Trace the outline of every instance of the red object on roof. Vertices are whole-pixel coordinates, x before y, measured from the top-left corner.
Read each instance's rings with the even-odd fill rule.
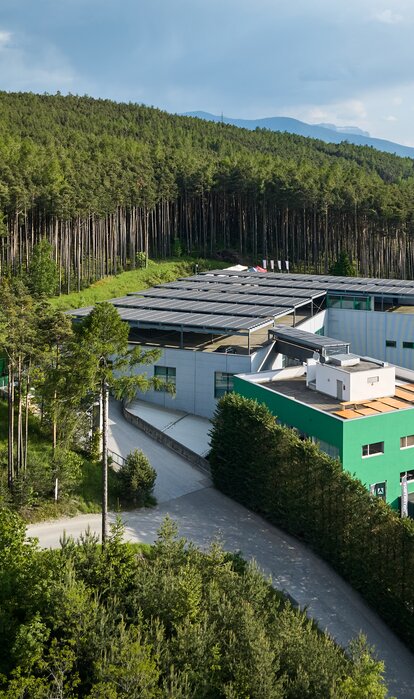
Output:
[[[268,271],[262,267],[258,266],[255,266],[256,271],[258,272],[262,272],[266,273]]]

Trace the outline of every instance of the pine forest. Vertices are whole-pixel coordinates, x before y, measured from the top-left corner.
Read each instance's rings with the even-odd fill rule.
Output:
[[[296,271],[326,272],[343,250],[356,262],[359,275],[413,278],[414,272],[413,218],[414,206],[414,162],[368,148],[346,144],[327,144],[316,140],[263,130],[248,131],[231,126],[171,115],[153,108],[85,97],[1,92],[0,103],[0,278],[11,272],[18,274],[29,270],[34,245],[46,238],[51,245],[59,271],[59,291],[79,290],[98,278],[137,266],[142,251],[155,258],[165,258],[178,251],[205,257],[225,250],[241,261],[287,260]]]

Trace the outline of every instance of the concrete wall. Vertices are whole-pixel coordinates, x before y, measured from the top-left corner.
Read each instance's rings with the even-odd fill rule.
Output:
[[[358,401],[373,400],[380,397],[394,396],[395,390],[395,367],[379,367],[365,371],[350,372],[337,366],[322,364],[317,364],[315,369],[316,377],[316,389],[321,392],[344,401]],[[342,385],[342,391],[340,398],[337,393],[337,381],[341,381]],[[369,380],[375,377],[379,379],[373,383]]]
[[[328,365],[319,365],[316,366],[316,390],[322,393],[338,399],[344,401],[350,400],[350,376],[349,372],[342,371],[338,371],[338,368]],[[341,398],[337,394],[337,380],[341,381],[342,387]]]
[[[324,328],[325,330],[324,334],[328,336],[327,327],[327,323],[328,319],[327,310],[323,310],[318,313],[312,317],[300,323],[298,323],[296,327],[302,330],[309,332],[315,333]]]
[[[211,476],[210,466],[208,461],[200,455],[196,453],[171,437],[161,430],[150,424],[128,410],[128,406],[124,403],[122,408],[125,419],[143,431],[152,438],[177,453],[188,461],[194,466],[199,469],[206,475]]]
[[[369,400],[382,397],[390,397],[395,395],[395,366],[391,367],[380,367],[361,372],[355,372],[350,374],[350,396],[347,400]],[[378,378],[378,381],[370,382],[374,378]]]
[[[205,417],[213,417],[217,402],[214,396],[215,378],[215,372],[219,371],[233,374],[249,372],[251,368],[251,357],[247,355],[237,355],[165,348],[162,352],[162,357],[154,364],[158,366],[174,367],[176,371],[176,393],[174,397],[163,391],[149,391],[138,397],[151,403]],[[154,365],[144,366],[136,366],[135,373],[146,374],[151,378],[154,374]]]
[[[328,318],[328,336],[351,342],[351,352],[384,360],[396,365],[414,369],[414,349],[403,349],[402,342],[414,342],[414,315],[394,312],[361,311],[329,308],[327,312]],[[396,348],[386,347],[386,340],[396,341]]]

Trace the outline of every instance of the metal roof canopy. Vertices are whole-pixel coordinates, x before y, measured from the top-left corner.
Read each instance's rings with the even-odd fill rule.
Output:
[[[302,348],[314,351],[326,356],[334,353],[337,354],[344,352],[344,347],[346,347],[345,353],[349,353],[349,347],[350,343],[336,339],[318,335],[295,328],[288,328],[282,325],[277,325],[268,332],[274,336],[277,341],[281,341],[288,344],[293,344]]]
[[[195,313],[186,313],[150,310],[146,309],[115,307],[121,319],[128,322],[132,326],[137,326],[143,329],[157,329],[184,332],[243,335],[247,336],[256,331],[273,325],[273,319],[262,319],[247,317],[234,317],[230,316]],[[88,307],[70,311],[69,314],[77,318],[82,318],[88,315],[94,307]],[[287,312],[283,308],[283,315]]]

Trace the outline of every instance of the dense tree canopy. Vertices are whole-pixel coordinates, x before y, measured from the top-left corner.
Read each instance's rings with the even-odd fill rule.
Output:
[[[295,699],[384,699],[386,692],[382,679],[382,664],[374,660],[362,642],[352,643],[347,655],[325,634],[319,632],[303,612],[294,610],[269,584],[254,566],[248,565],[239,557],[228,555],[215,543],[204,553],[177,537],[175,525],[169,520],[165,521],[155,546],[142,554],[132,546],[121,542],[121,530],[116,526],[103,552],[91,535],[85,535],[78,546],[66,540],[59,551],[39,551],[33,543],[25,543],[23,523],[11,511],[0,511],[0,699],[49,699],[53,697],[100,699]]]
[[[45,235],[51,244],[60,269],[59,288],[81,287],[93,279],[136,264],[136,254],[144,249],[157,256],[168,256],[174,247],[204,255],[220,248],[237,250],[242,258],[288,259],[299,267],[327,271],[343,249],[358,264],[361,274],[413,276],[413,252],[414,162],[364,147],[330,144],[293,135],[259,130],[253,132],[222,124],[175,116],[151,108],[83,97],[0,93],[0,207],[3,217],[0,227],[0,276],[7,268],[27,270],[34,245]]]

